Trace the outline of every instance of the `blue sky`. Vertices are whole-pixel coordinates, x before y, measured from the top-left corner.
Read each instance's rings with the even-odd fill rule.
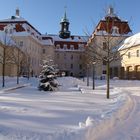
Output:
[[[64,8],[66,5],[67,16],[70,22],[70,30],[73,35],[85,35],[83,31],[88,31],[90,34],[99,21],[99,20],[103,18],[105,14],[105,10],[109,5],[113,5],[115,11],[121,19],[125,20],[129,20],[128,21],[133,32],[134,33],[140,32],[140,18],[139,14],[140,0],[0,0],[1,4],[0,5],[0,19],[5,19],[10,17],[15,14],[15,10],[18,6],[20,10],[20,15],[24,18],[30,23],[39,31],[44,34],[47,32],[49,34],[58,34],[58,33],[60,29],[60,21],[63,16],[65,10]]]

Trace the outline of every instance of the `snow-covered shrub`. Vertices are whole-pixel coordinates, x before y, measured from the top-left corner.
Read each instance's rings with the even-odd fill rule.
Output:
[[[56,79],[56,76],[57,70],[54,65],[50,64],[48,61],[44,61],[43,63],[42,70],[39,77],[40,79],[39,88],[38,86],[39,90],[49,91],[53,91],[56,90],[57,86],[58,88],[58,82],[54,79]]]
[[[119,77],[113,77],[113,80],[119,80]]]

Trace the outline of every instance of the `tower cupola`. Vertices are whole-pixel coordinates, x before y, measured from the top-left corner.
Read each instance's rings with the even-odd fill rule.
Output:
[[[65,10],[64,16],[61,20],[60,25],[61,26],[61,30],[59,32],[59,37],[65,39],[69,38],[70,37],[69,24],[70,24],[68,19],[67,18],[66,12]]]

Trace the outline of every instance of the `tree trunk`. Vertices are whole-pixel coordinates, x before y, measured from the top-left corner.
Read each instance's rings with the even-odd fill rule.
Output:
[[[28,79],[29,81],[30,75],[30,67],[28,65],[28,77],[27,75]]]
[[[2,68],[2,87],[5,87],[5,63],[3,63]]]
[[[17,65],[17,84],[19,84],[19,65]]]
[[[107,99],[111,98],[110,97],[110,64],[108,60],[107,65]]]
[[[3,58],[2,71],[2,87],[5,87],[5,58],[6,60],[5,55],[5,49],[4,47]]]
[[[89,67],[87,67],[87,86],[89,86]]]
[[[93,91],[95,88],[95,67],[93,63],[93,78],[92,76],[93,80]]]

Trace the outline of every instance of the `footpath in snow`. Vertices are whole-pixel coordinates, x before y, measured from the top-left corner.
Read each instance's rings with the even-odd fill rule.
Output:
[[[125,121],[130,119],[134,112],[139,112],[137,103],[134,99],[133,95],[128,96],[131,88],[131,93],[135,92],[137,94],[133,88],[139,91],[138,86],[140,83],[136,80],[134,85],[132,81],[128,82],[128,81],[125,82],[117,80],[111,82],[111,99],[106,99],[105,87],[105,81],[96,81],[96,90],[93,91],[91,86],[87,87],[85,82],[71,77],[64,77],[58,79],[60,86],[58,91],[52,92],[48,92],[38,91],[37,86],[38,86],[38,82],[36,78],[29,80],[30,86],[18,89],[6,91],[0,88],[0,139],[5,140],[97,140],[104,140],[108,139],[117,140],[122,136],[122,140],[126,138],[127,130],[119,135],[117,134],[122,131],[118,131],[117,130],[115,134],[115,129],[119,130],[120,124]],[[139,126],[137,125],[135,132],[130,135],[130,138],[134,138],[135,134],[139,139]],[[113,137],[107,133],[105,132],[110,132],[116,136]],[[11,79],[9,84],[15,86]],[[22,79],[21,83],[24,84],[25,79]],[[130,83],[131,87],[127,88]],[[137,115],[137,122],[139,113]]]
[[[97,139],[98,140],[140,140],[140,89],[139,84],[140,86],[140,81],[115,81],[115,82],[111,84],[116,86],[116,88],[122,89],[125,93],[129,95],[130,99],[122,110],[120,109],[117,116],[109,120],[111,123],[112,121],[111,128],[107,123],[103,132],[104,132],[103,134],[101,130],[101,134],[97,133],[95,140]],[[88,137],[89,136],[91,138],[93,134],[93,128],[89,133]],[[120,119],[119,116],[122,116]],[[102,124],[103,126],[103,123]]]

